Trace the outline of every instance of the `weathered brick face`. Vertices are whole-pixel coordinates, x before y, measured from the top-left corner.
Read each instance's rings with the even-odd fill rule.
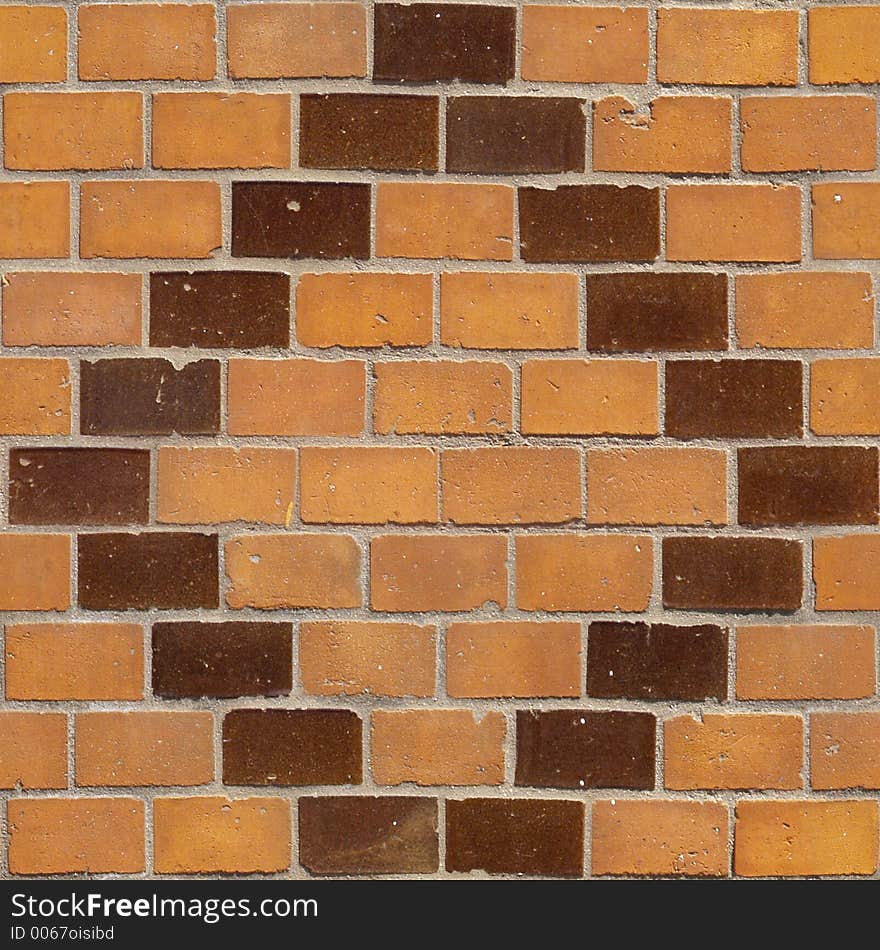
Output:
[[[876,624],[880,607],[880,347],[878,343],[880,6],[868,0],[602,2],[287,0],[0,1],[0,877],[63,875],[538,877],[877,877],[880,848],[880,713]]]

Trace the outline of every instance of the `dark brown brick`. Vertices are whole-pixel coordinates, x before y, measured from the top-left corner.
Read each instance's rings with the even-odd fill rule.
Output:
[[[552,876],[579,876],[583,874],[583,856],[585,811],[583,802],[566,800],[490,798],[473,798],[465,800],[448,800],[446,804],[446,869],[453,872],[485,871],[489,873]]]
[[[232,256],[304,259],[367,259],[370,252],[370,186],[366,184],[340,183],[301,183],[274,181],[234,182],[232,186]]]
[[[874,447],[839,446],[780,446],[740,449],[738,453],[739,488],[739,523],[748,525],[841,524],[876,524],[878,520],[878,449]]]
[[[517,711],[517,751],[515,784],[522,786],[561,788],[621,788],[654,789],[655,759],[655,717],[649,713],[566,709],[549,711]]]
[[[432,96],[355,94],[303,94],[300,101],[300,133],[299,154],[300,166],[305,168],[364,169],[383,171],[437,170],[439,157],[439,99]]]
[[[276,696],[289,694],[292,687],[292,623],[242,622],[234,621],[221,623],[187,622],[154,623],[152,630],[152,685],[154,695],[166,698],[227,698],[245,696]]]
[[[715,625],[681,626],[635,622],[596,621],[590,624],[587,657],[587,694],[596,698],[655,700],[688,700],[725,699],[727,695],[728,632]]]
[[[120,358],[81,363],[80,430],[84,435],[127,435],[212,434],[220,431],[220,363],[213,360],[202,360],[189,363],[178,370],[169,360],[149,358]]]
[[[11,449],[9,467],[9,520],[11,524],[52,525],[114,525],[147,523],[149,514],[150,456],[148,451],[122,449],[43,448],[39,449]]]
[[[152,273],[150,280],[150,342],[152,346],[224,348],[288,347],[290,332],[290,283],[287,274],[256,272],[211,272],[189,273]]]
[[[800,362],[776,360],[668,361],[666,369],[666,433],[677,438],[780,438],[801,436],[803,427],[802,390],[802,371]]]
[[[290,786],[356,784],[362,782],[362,721],[356,713],[342,709],[242,709],[232,711],[225,717],[223,727],[223,782],[230,785],[267,785]]]
[[[788,611],[799,609],[802,601],[802,544],[797,541],[776,538],[720,537],[679,537],[664,539],[662,545],[663,605],[671,609]]]
[[[79,606],[89,610],[166,609],[214,608],[219,607],[218,535],[180,532],[150,532],[137,534],[125,533],[82,534],[78,540],[78,568]]]
[[[585,124],[584,101],[574,98],[525,97],[456,97],[449,100],[447,110],[447,171],[491,174],[582,172],[585,166]]]
[[[592,274],[587,277],[588,306],[587,337],[589,349],[602,352],[637,352],[727,350],[728,344],[727,276],[722,274],[688,273],[622,273],[618,274]]]
[[[298,803],[300,863],[313,874],[394,874],[435,872],[439,867],[438,816],[437,800],[431,798],[398,796],[392,797],[327,796],[300,798]]]
[[[615,185],[568,185],[550,189],[524,187],[519,189],[519,205],[521,252],[525,261],[546,262],[653,261],[660,253],[660,223],[659,190],[636,186],[619,187]]]
[[[422,82],[459,80],[465,82],[488,84],[505,84],[514,77],[516,12],[513,6],[483,6],[471,4],[404,4],[381,3],[375,6],[374,28],[375,46],[373,75],[375,80]]]

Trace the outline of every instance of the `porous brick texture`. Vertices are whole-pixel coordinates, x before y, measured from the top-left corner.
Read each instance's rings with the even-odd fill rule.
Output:
[[[880,852],[880,714],[876,625],[880,609],[880,363],[875,292],[880,273],[880,5],[862,0],[554,0],[207,2],[0,0],[0,829],[0,876],[541,877],[877,877]]]

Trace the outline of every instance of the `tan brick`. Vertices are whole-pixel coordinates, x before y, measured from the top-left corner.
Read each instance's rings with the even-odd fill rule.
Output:
[[[813,543],[813,574],[816,593],[816,610],[880,610],[880,535],[861,534],[837,537],[815,537]]]
[[[0,182],[0,259],[53,258],[67,258],[70,254],[70,184],[66,181],[17,182]]]
[[[644,8],[591,7],[526,4],[523,9],[522,34],[522,78],[526,80],[583,83],[646,83],[648,78],[649,38],[648,10]]]
[[[639,109],[629,100],[620,96],[613,96],[594,103],[593,146],[593,165],[596,170],[616,171],[684,173],[728,173],[731,168],[732,132],[732,100],[727,97],[693,96],[660,96]]]
[[[880,714],[873,712],[818,712],[810,716],[811,757],[811,780],[813,789],[846,789],[851,788],[880,789]]]
[[[186,798],[156,798],[154,805],[155,833],[155,872],[162,874],[234,873],[270,873],[288,870],[291,862],[291,819],[289,802],[279,798],[259,797],[247,799],[231,799],[214,796]]]
[[[71,538],[67,535],[43,534],[0,534],[0,610],[37,610],[50,611],[65,610],[70,606]]]
[[[140,700],[144,694],[144,633],[142,627],[132,624],[19,624],[5,627],[6,668],[6,698],[12,700]]]
[[[592,812],[592,874],[597,875],[629,875],[723,877],[729,874],[728,834],[729,814],[727,806],[719,802],[613,800],[595,802]]]
[[[218,183],[207,181],[117,181],[85,181],[81,187],[81,224],[80,253],[83,258],[209,258],[222,244],[220,188]]]
[[[779,801],[739,801],[736,808],[734,873],[743,877],[777,876],[870,875],[877,871],[878,831],[878,803],[874,801]]]
[[[291,103],[289,94],[212,93],[208,92],[175,93],[153,95],[152,157],[154,167],[166,169],[273,168],[288,168],[291,161]]]
[[[738,275],[736,279],[736,325],[738,341],[741,347],[843,349],[872,347],[874,338],[874,299],[870,273],[800,271],[795,273],[757,274]]]
[[[810,397],[810,429],[818,435],[880,435],[880,359],[843,359],[817,360],[811,364]]]
[[[340,273],[303,274],[298,281],[296,303],[296,337],[303,346],[326,348],[336,346],[365,347],[398,346],[422,346],[433,342],[433,278],[426,274]]]
[[[442,456],[443,519],[458,524],[511,524],[560,523],[576,520],[582,516],[582,456],[577,448],[511,447],[444,450]]]
[[[367,32],[366,9],[362,3],[248,3],[232,5],[228,11],[229,74],[234,78],[361,77],[367,75]]]
[[[678,8],[659,10],[657,48],[657,72],[660,83],[696,83],[718,85],[772,85],[793,86],[797,84],[798,60],[798,12],[794,10],[718,10],[706,8]]]
[[[249,535],[230,539],[226,544],[226,570],[230,583],[225,600],[230,608],[254,607],[264,609],[304,607],[349,608],[362,606],[362,595],[360,581],[361,550],[351,536],[311,534],[283,535]]]
[[[0,6],[0,83],[63,82],[67,77],[67,10],[61,6],[29,6],[17,4]]]
[[[880,182],[870,181],[853,182],[828,182],[812,185],[813,254],[817,259],[880,259]]]
[[[0,435],[62,435],[70,433],[71,423],[70,371],[67,360],[40,358],[0,358]]]
[[[880,81],[880,9],[868,4],[855,6],[832,6],[812,7],[809,11],[808,29],[809,43],[809,82],[817,84],[875,83]]]
[[[305,692],[316,695],[369,695],[395,697],[413,696],[426,697],[433,696],[436,688],[436,627],[401,623],[328,621],[301,623],[299,638],[299,666]]]
[[[229,363],[228,398],[228,430],[233,435],[359,435],[363,432],[366,383],[365,363],[356,360],[326,361],[299,359],[277,360],[231,359]]]
[[[376,383],[374,407],[374,427],[378,434],[467,434],[500,433],[510,431],[512,423],[512,371],[503,363],[470,361],[466,362],[420,361],[410,362],[396,361],[374,364]]]
[[[649,435],[659,433],[658,396],[658,363],[651,361],[619,360],[535,360],[524,363],[522,369],[522,430],[524,434],[572,435],[597,435],[608,434]]]
[[[377,710],[373,712],[371,738],[373,779],[380,785],[397,785],[410,782],[419,785],[495,785],[503,783],[505,768],[504,740],[506,732],[506,718],[499,712],[476,713],[462,709],[420,710]]]
[[[647,608],[653,585],[653,543],[650,537],[615,535],[570,535],[521,535],[516,538],[517,605],[522,610],[582,611],[641,611]]]
[[[145,822],[143,801],[130,798],[92,798],[62,799],[43,798],[39,799],[11,799],[7,806],[9,838],[9,868],[12,874],[44,875],[78,873],[112,873],[131,874],[145,871]]]
[[[210,80],[216,76],[216,16],[214,4],[139,3],[135,4],[121,4],[81,5],[78,13],[79,35],[78,58],[80,80]]]
[[[75,730],[76,782],[78,786],[179,786],[202,785],[214,779],[214,718],[210,712],[163,712],[140,711],[79,713],[76,717]]]
[[[67,716],[63,714],[0,711],[0,789],[58,789],[67,787]]]
[[[447,689],[450,696],[468,698],[511,697],[576,697],[582,694],[582,652],[580,623],[489,622],[485,623],[455,623],[449,627],[446,641]]]
[[[466,260],[513,260],[514,189],[506,185],[484,184],[380,182],[377,187],[376,232],[376,254],[380,257],[405,258],[450,258]]]
[[[646,447],[587,451],[587,486],[588,522],[608,524],[727,524],[726,478],[727,452],[708,449],[660,448]]]
[[[185,524],[210,524],[233,521],[242,521],[278,524],[290,523],[295,495],[296,471],[296,454],[294,450],[252,447],[239,449],[214,446],[192,448],[162,447],[158,454],[158,501],[157,520],[164,523]]]
[[[726,184],[672,185],[667,189],[667,259],[677,261],[768,261],[791,262],[801,260],[801,189],[797,186]]]
[[[449,346],[479,349],[573,349],[579,345],[579,283],[577,275],[570,273],[497,273],[453,272],[443,274],[441,280],[441,342]]]
[[[304,447],[300,450],[301,468],[301,511],[303,521],[315,523],[354,523],[358,524],[411,523],[429,523],[438,521],[438,454],[436,450],[423,447],[381,447],[360,446],[334,448]]]

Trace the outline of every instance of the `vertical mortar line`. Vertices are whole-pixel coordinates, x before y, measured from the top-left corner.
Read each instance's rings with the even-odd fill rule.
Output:
[[[228,29],[227,0],[216,0],[216,72],[219,80],[229,79],[228,64]]]

